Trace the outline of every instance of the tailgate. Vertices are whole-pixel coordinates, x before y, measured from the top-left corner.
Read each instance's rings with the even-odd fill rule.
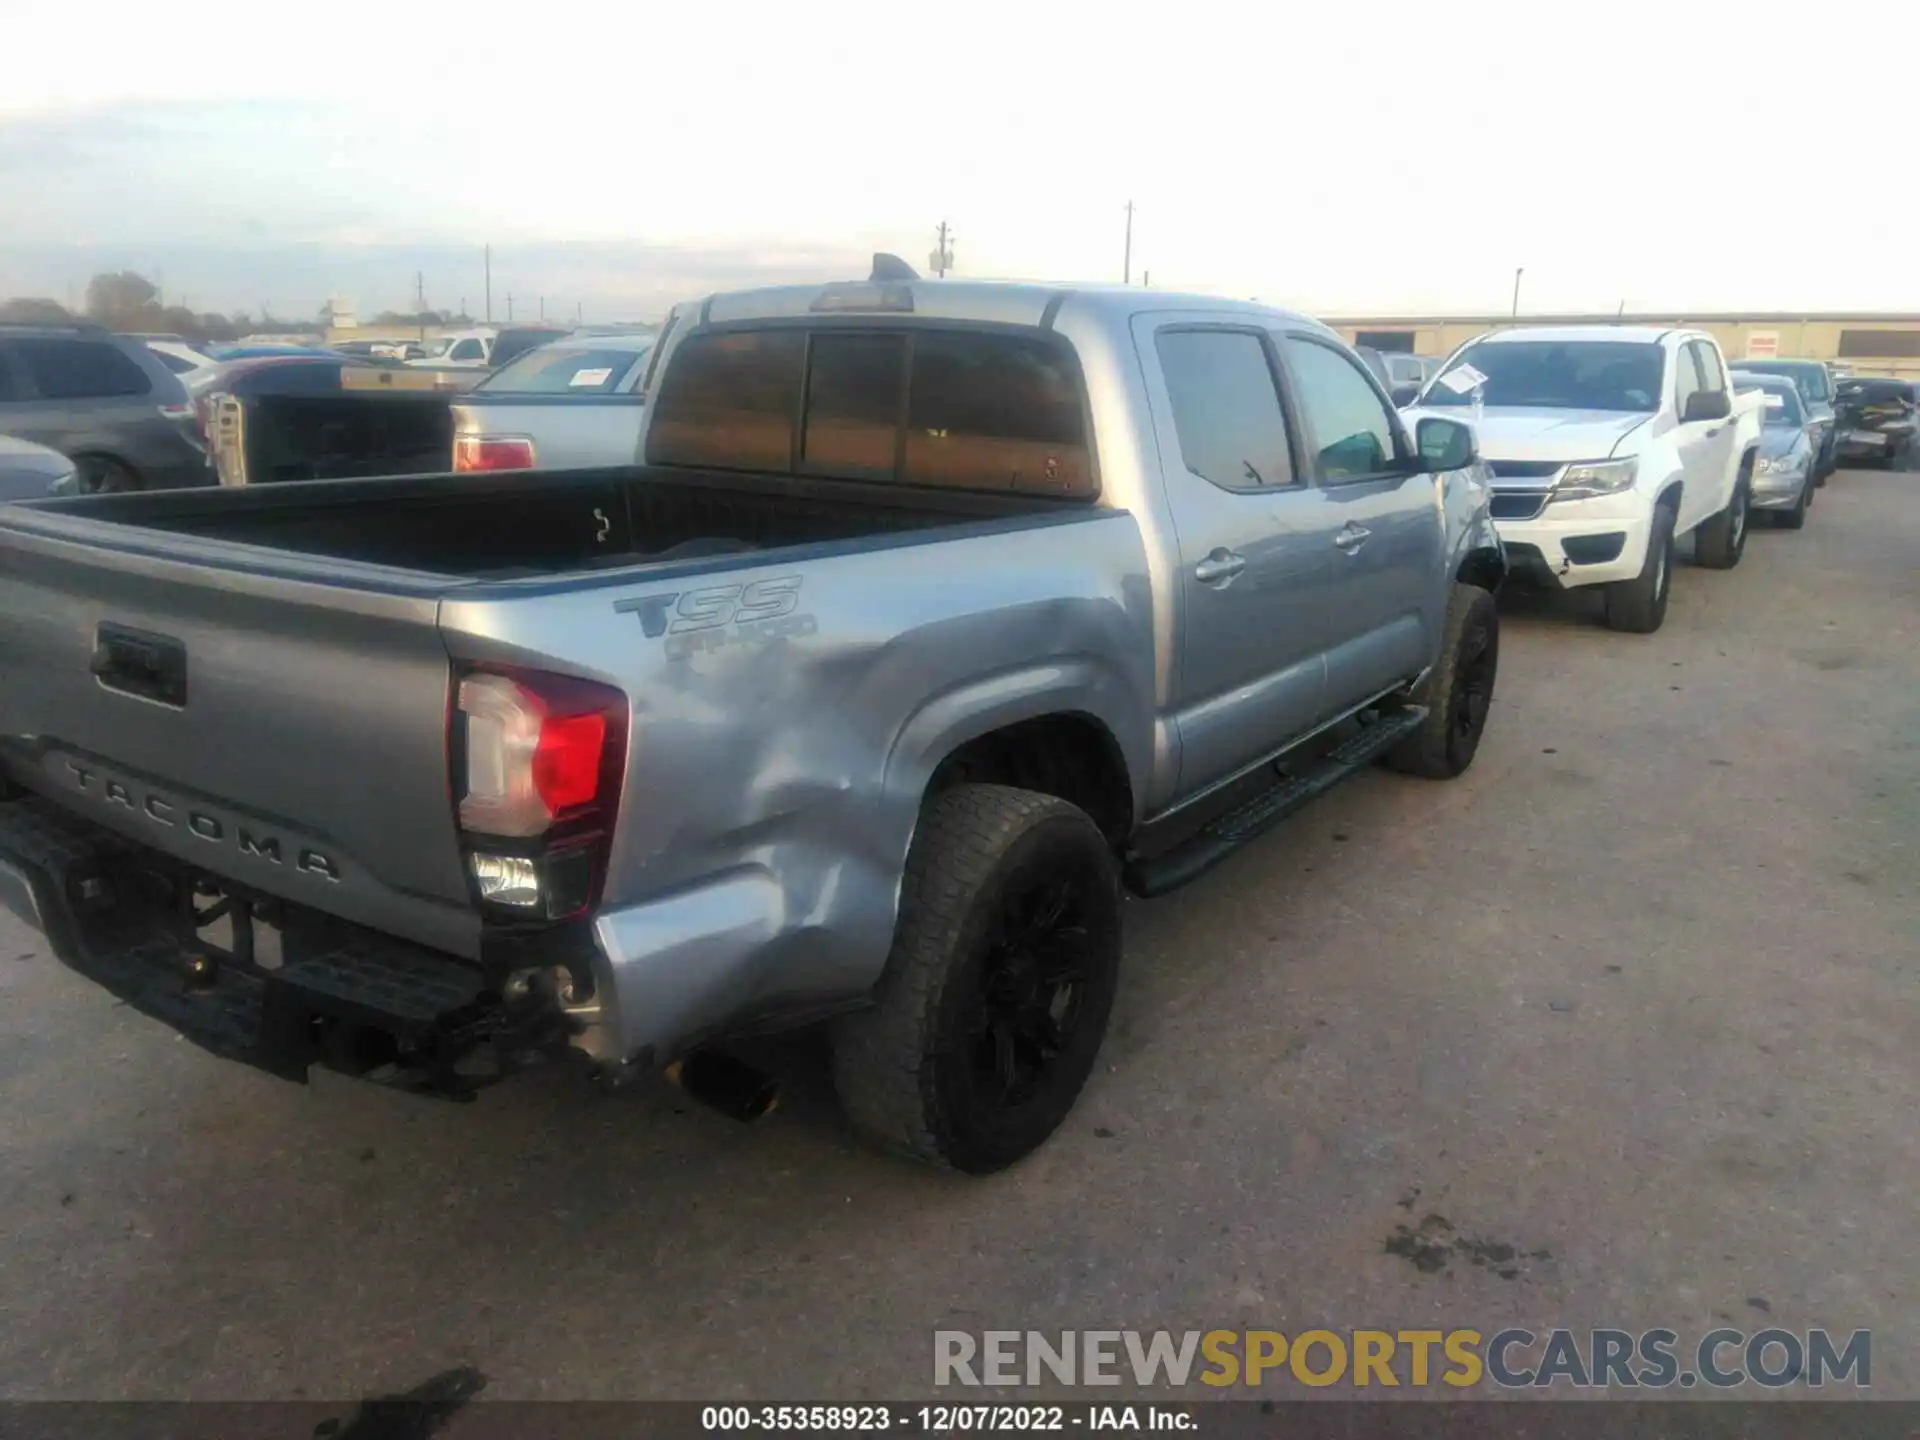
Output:
[[[446,750],[448,660],[437,629],[436,578],[295,557],[60,515],[26,512],[0,523],[0,756],[12,778],[77,813],[220,876],[391,933],[470,957],[478,952],[478,922],[469,902],[454,826]]]

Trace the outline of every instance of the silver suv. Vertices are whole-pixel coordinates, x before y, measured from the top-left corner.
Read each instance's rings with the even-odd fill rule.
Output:
[[[143,344],[92,325],[0,325],[0,433],[41,444],[72,458],[77,471],[75,486],[85,492],[175,488],[213,484],[215,480],[196,432],[194,412],[182,382]]]

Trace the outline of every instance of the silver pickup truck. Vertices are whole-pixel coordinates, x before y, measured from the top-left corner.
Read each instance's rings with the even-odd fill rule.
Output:
[[[1253,305],[1155,292],[906,281],[720,294],[679,313],[650,380],[643,464],[592,471],[417,477],[37,501],[0,514],[0,898],[47,933],[59,959],[211,1051],[298,1079],[314,1064],[457,1097],[540,1056],[575,1055],[611,1078],[694,1063],[744,1032],[829,1022],[837,1086],[859,1131],[894,1150],[975,1173],[1011,1164],[1061,1123],[1094,1065],[1120,974],[1122,889],[1152,896],[1186,881],[1371,759],[1443,779],[1473,761],[1495,681],[1502,554],[1469,427],[1433,416],[1412,437],[1353,353],[1316,321]]]

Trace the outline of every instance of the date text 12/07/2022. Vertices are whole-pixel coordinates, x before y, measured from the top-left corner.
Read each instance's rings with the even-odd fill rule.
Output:
[[[701,1429],[715,1433],[783,1432],[848,1432],[901,1430],[915,1433],[1121,1431],[1190,1432],[1198,1428],[1190,1406],[1172,1405],[1082,1403],[1073,1405],[913,1404],[706,1406],[701,1411]]]

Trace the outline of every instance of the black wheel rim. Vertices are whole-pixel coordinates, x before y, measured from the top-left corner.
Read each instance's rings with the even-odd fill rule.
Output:
[[[1093,972],[1093,941],[1085,898],[1073,879],[1048,875],[1025,883],[1008,894],[980,970],[965,1035],[968,1068],[978,1096],[990,1109],[1016,1110],[1043,1090],[1057,1072],[1085,1011],[1085,993]]]
[[[1493,692],[1496,658],[1490,628],[1483,624],[1474,628],[1463,640],[1456,679],[1452,718],[1454,731],[1463,738],[1477,734],[1485,724]]]

